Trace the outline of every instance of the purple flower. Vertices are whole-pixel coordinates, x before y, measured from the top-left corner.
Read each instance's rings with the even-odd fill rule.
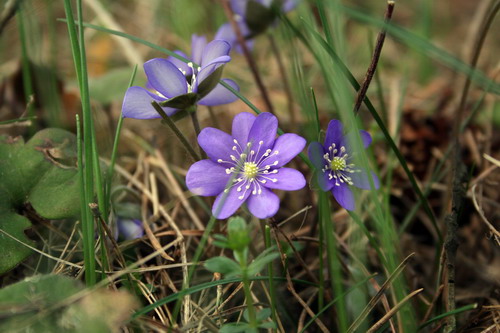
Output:
[[[166,114],[170,116],[180,110],[185,109],[197,104],[212,106],[230,103],[238,99],[235,95],[218,83],[223,65],[231,60],[229,55],[231,47],[228,42],[221,40],[214,40],[207,44],[206,37],[192,35],[192,54],[191,58],[180,51],[176,51],[177,54],[193,62],[185,63],[175,57],[151,59],[144,64],[144,68],[147,78],[147,88],[154,92],[137,86],[129,88],[125,95],[122,108],[122,113],[124,117],[140,119],[149,119],[161,117],[150,104],[154,100],[161,104]],[[227,79],[222,80],[235,89],[239,89],[234,81]]]
[[[368,173],[365,169],[359,167],[354,164],[353,158],[356,153],[349,142],[347,135],[343,135],[343,124],[338,120],[331,120],[327,130],[324,145],[322,145],[318,142],[314,142],[309,145],[308,152],[311,161],[317,170],[317,179],[320,187],[323,191],[327,191],[331,190],[337,202],[344,208],[348,210],[355,210],[355,201],[350,186],[354,186],[363,189],[371,189],[370,182],[368,174],[370,174],[375,188],[379,188],[379,181],[377,176],[372,172]],[[361,130],[360,135],[364,148],[366,148],[371,144],[372,138],[368,132]]]
[[[130,240],[143,237],[144,233],[142,222],[138,219],[134,219],[118,218],[117,221],[117,232],[114,239],[118,239],[118,235],[125,240]]]
[[[278,123],[276,116],[266,112],[257,116],[244,112],[237,115],[233,120],[231,135],[214,128],[206,128],[202,130],[198,137],[199,144],[207,154],[209,159],[199,161],[193,164],[188,171],[186,178],[186,183],[189,190],[195,194],[203,196],[217,196],[211,212],[218,218],[223,220],[234,214],[237,209],[245,202],[253,215],[261,219],[274,216],[279,208],[279,198],[271,189],[290,190],[298,190],[304,187],[306,183],[304,176],[298,171],[294,169],[281,167],[297,156],[305,146],[305,139],[295,134],[287,133],[276,138]]]
[[[282,1],[278,0],[231,0],[230,4],[234,14],[234,18],[242,34],[246,40],[247,46],[250,50],[253,46],[253,42],[252,38],[264,32],[267,28],[275,23],[277,17],[276,10],[273,6],[281,6],[277,9],[285,13],[296,7],[298,0],[286,0]],[[240,53],[243,52],[237,42],[237,36],[230,23],[224,23],[218,30],[214,39],[222,39],[228,41],[235,50]]]

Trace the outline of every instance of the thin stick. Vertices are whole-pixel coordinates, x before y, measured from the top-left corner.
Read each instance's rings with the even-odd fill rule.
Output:
[[[151,104],[160,115],[163,119],[164,121],[170,128],[179,139],[193,159],[196,161],[200,160],[200,158],[196,152],[194,150],[187,139],[177,127],[175,124],[156,101],[152,101]]]
[[[444,295],[447,309],[450,313],[456,309],[455,291],[455,266],[456,254],[458,247],[458,219],[462,210],[463,204],[467,189],[466,183],[467,174],[462,159],[460,139],[461,127],[465,106],[470,85],[470,77],[467,77],[463,87],[461,99],[458,108],[455,119],[455,124],[453,132],[454,144],[453,184],[452,195],[452,209],[449,215],[445,218],[447,233],[445,242],[447,278],[445,283]],[[480,30],[477,35],[477,37],[471,58],[471,71],[475,70],[484,41],[493,20],[500,9],[500,1],[496,0],[495,4],[492,0],[492,8],[488,13]],[[447,318],[447,322],[443,332],[456,332],[456,318],[454,314]]]
[[[376,323],[366,332],[369,333],[373,333],[377,331],[382,327],[384,323],[388,321],[393,315],[397,313],[402,306],[411,298],[424,290],[423,288],[416,290],[411,293],[404,298],[404,299],[388,312]]]
[[[376,45],[372,56],[372,60],[368,69],[363,83],[358,93],[355,104],[354,109],[354,113],[357,114],[361,105],[364,100],[369,86],[372,80],[375,73],[385,39],[386,33],[386,28],[384,27],[379,33],[377,39]],[[389,0],[387,3],[387,7],[384,19],[386,25],[388,24],[392,17],[393,12],[395,4],[394,0]]]
[[[274,113],[273,107],[270,100],[265,87],[260,76],[256,63],[245,41],[245,38],[242,33],[236,21],[235,22],[234,14],[230,6],[229,0],[221,0],[222,5],[225,13],[233,29],[236,34],[238,42],[242,49],[244,55],[253,75],[255,81],[260,91],[268,112]]]

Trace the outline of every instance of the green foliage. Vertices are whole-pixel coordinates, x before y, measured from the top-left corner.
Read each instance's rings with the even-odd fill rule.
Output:
[[[206,269],[212,272],[217,272],[223,274],[227,277],[233,277],[241,274],[241,269],[239,265],[235,261],[230,259],[226,257],[218,256],[210,259],[206,261],[204,265]]]
[[[0,316],[2,320],[0,324],[0,331],[5,332],[98,332],[96,333],[114,331],[129,315],[130,311],[136,306],[135,300],[128,293],[104,291],[83,296],[73,302],[64,302],[70,297],[83,290],[83,286],[76,280],[58,275],[43,275],[28,278],[22,281],[0,289]]]
[[[76,162],[76,138],[72,133],[59,129],[46,129],[37,133],[26,143],[20,138],[0,137],[0,198],[0,228],[3,232],[0,236],[0,246],[3,250],[3,254],[0,259],[0,274],[10,270],[30,254],[31,250],[18,241],[28,244],[32,244],[23,231],[31,226],[29,220],[20,213],[28,206],[32,207],[39,216],[48,219],[60,219],[75,216],[79,211],[78,198],[78,184]]]
[[[234,333],[243,332],[248,333],[253,332],[257,332],[260,330],[253,328],[249,322],[250,318],[248,310],[243,311],[243,318],[247,321],[245,322],[233,323],[229,323],[222,326],[219,332],[226,333]],[[265,308],[256,313],[257,328],[264,329],[275,329],[276,325],[274,322],[266,321],[271,315],[271,309]]]

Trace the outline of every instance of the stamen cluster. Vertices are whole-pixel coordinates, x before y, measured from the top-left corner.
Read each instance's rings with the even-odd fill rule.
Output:
[[[264,153],[259,156],[261,148],[264,142],[261,140],[258,144],[257,150],[252,149],[252,142],[248,142],[244,151],[237,140],[233,138],[234,145],[232,148],[236,155],[230,155],[230,161],[225,161],[218,159],[217,163],[228,163],[233,166],[225,169],[227,175],[236,174],[235,178],[231,186],[223,191],[227,194],[232,186],[237,186],[237,191],[242,193],[237,199],[244,200],[246,191],[251,189],[251,195],[260,195],[262,192],[262,185],[270,181],[275,183],[279,180],[271,175],[279,173],[279,169],[270,170],[280,162],[277,159],[268,165],[266,161],[271,157],[279,154],[278,150],[267,149]]]

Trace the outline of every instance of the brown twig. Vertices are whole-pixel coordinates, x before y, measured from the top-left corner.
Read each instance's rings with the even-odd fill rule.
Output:
[[[446,239],[444,244],[446,253],[446,276],[444,294],[447,311],[451,311],[455,310],[455,268],[456,254],[458,247],[458,221],[466,194],[467,188],[465,183],[467,175],[462,159],[460,140],[461,127],[466,101],[471,81],[468,76],[463,87],[460,103],[457,110],[453,132],[454,148],[453,178],[452,199],[452,208],[450,214],[445,217],[447,232]],[[476,68],[480,53],[484,44],[485,38],[493,20],[500,8],[500,0],[493,0],[497,3],[492,3],[492,8],[486,15],[484,22],[477,35],[471,57],[470,66],[472,71]],[[443,332],[447,333],[456,331],[456,317],[452,315],[447,318],[447,322]]]
[[[221,0],[222,5],[225,13],[233,29],[236,34],[238,42],[242,50],[246,60],[250,68],[255,81],[260,91],[268,112],[274,113],[273,107],[269,97],[266,89],[261,78],[255,61],[245,41],[245,37],[242,33],[234,17],[234,14],[232,10],[230,5],[229,0]]]
[[[385,26],[379,33],[377,39],[375,48],[373,52],[372,59],[369,67],[366,73],[365,78],[361,87],[358,92],[354,108],[354,113],[356,114],[365,98],[368,88],[372,80],[376,70],[379,60],[383,45],[385,40],[386,32]],[[394,0],[389,0],[387,3],[387,7],[384,19],[386,25],[388,24],[392,17],[393,12],[395,4]]]

